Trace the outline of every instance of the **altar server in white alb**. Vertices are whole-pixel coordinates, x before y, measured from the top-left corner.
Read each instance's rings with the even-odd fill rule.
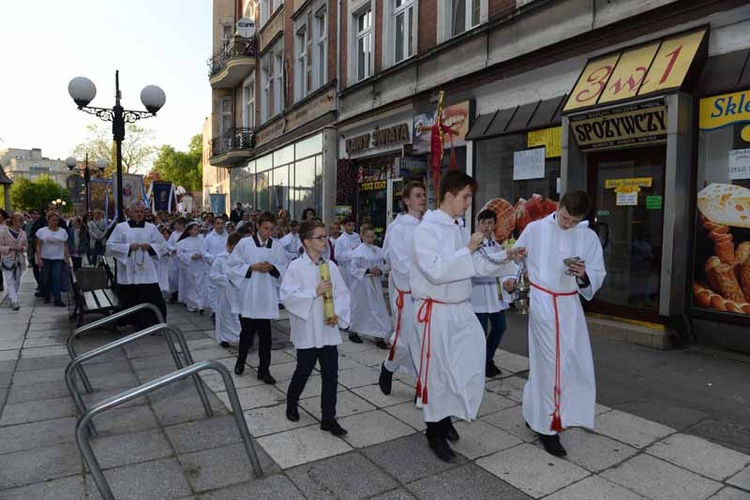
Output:
[[[486,377],[495,377],[501,374],[501,370],[495,365],[494,356],[506,329],[506,323],[505,310],[509,308],[509,303],[513,301],[512,293],[515,286],[516,268],[511,268],[512,274],[498,278],[494,277],[472,277],[472,294],[471,301],[474,311],[484,331],[489,321],[489,331],[486,336]],[[494,229],[497,217],[493,210],[486,209],[477,214],[477,222],[478,230],[484,234],[483,248],[491,255],[503,250],[502,245],[494,240]]]
[[[216,306],[215,313],[215,323],[216,337],[222,347],[227,347],[238,344],[240,339],[241,326],[238,314],[231,312],[239,309],[239,289],[234,286],[227,277],[226,265],[231,253],[242,238],[239,234],[235,233],[228,236],[227,243],[225,250],[214,257],[209,276],[215,294],[214,301]]]
[[[402,204],[405,212],[399,215],[387,228],[383,246],[384,258],[390,265],[388,288],[394,323],[394,332],[390,339],[391,347],[389,353],[381,368],[379,383],[382,392],[387,395],[391,392],[393,374],[398,371],[416,379],[420,350],[420,342],[414,324],[414,308],[409,281],[411,262],[411,248],[415,230],[421,221],[426,208],[426,190],[421,182],[411,181],[404,186],[402,192]]]
[[[207,288],[209,267],[202,253],[203,243],[203,237],[199,234],[200,228],[196,222],[190,222],[186,227],[185,231],[177,242],[177,256],[180,262],[183,276],[180,285],[180,297],[185,304],[189,312],[197,312],[202,315],[207,304]]]
[[[392,322],[383,293],[382,278],[385,266],[382,249],[374,245],[375,235],[374,227],[369,224],[363,224],[360,229],[362,242],[359,246],[351,255],[351,275],[352,317],[350,339],[355,342],[362,343],[359,333],[374,338],[377,346],[383,349],[390,348],[385,340],[391,336]]]
[[[342,222],[344,231],[336,241],[334,251],[336,262],[341,272],[342,277],[350,291],[352,290],[351,269],[351,255],[362,242],[358,233],[354,231],[356,226],[356,222],[353,216],[347,216]]]
[[[115,257],[117,268],[117,279],[119,286],[119,297],[123,307],[128,308],[141,303],[151,303],[159,308],[165,321],[167,317],[166,305],[159,284],[157,261],[167,253],[166,242],[155,226],[145,221],[146,206],[140,201],[134,201],[129,208],[130,220],[117,224],[106,243],[107,250]],[[136,315],[135,325],[137,329],[145,328],[156,321],[147,321],[152,315]]]
[[[259,336],[259,357],[258,378],[268,384],[275,384],[276,380],[271,375],[269,370],[271,359],[271,320],[279,318],[279,299],[277,284],[284,272],[287,259],[283,248],[278,241],[270,237],[276,223],[276,217],[271,212],[264,212],[259,217],[257,223],[257,234],[241,240],[232,253],[226,266],[229,278],[239,290],[239,298],[238,311],[242,328],[238,358],[234,370],[237,375],[244,373],[247,355],[255,334]]]
[[[592,355],[587,324],[579,296],[591,301],[606,277],[600,240],[596,233],[588,227],[587,215],[590,209],[590,198],[584,190],[567,193],[561,198],[557,212],[528,225],[515,244],[529,249],[527,265],[531,287],[529,323],[529,352],[530,372],[524,389],[522,410],[524,418],[533,431],[538,433],[546,451],[557,456],[567,455],[557,435],[564,428],[578,426],[593,429],[595,412],[595,381]]]
[[[450,171],[441,180],[439,190],[439,210],[428,211],[416,229],[412,248],[411,290],[415,301],[417,330],[421,336],[421,344],[417,383],[417,404],[423,408],[429,445],[439,459],[452,463],[457,457],[447,442],[458,440],[459,436],[451,422],[451,416],[469,421],[475,419],[484,393],[485,371],[485,339],[483,330],[471,306],[471,278],[475,276],[504,276],[514,264],[505,259],[521,259],[526,251],[518,248],[489,255],[479,248],[485,236],[480,232],[474,233],[470,238],[461,226],[460,219],[470,205],[478,184],[469,176],[457,171]]]
[[[278,242],[284,247],[288,260],[290,261],[300,256],[303,246],[299,234],[300,223],[293,219],[289,224],[290,232],[282,237]]]
[[[183,217],[179,217],[172,223],[172,232],[167,242],[167,248],[169,252],[170,261],[169,274],[169,279],[170,303],[177,303],[180,299],[180,280],[182,276],[180,263],[177,257],[177,243],[184,231],[187,220]]]
[[[298,401],[317,362],[320,366],[322,387],[321,398],[321,429],[340,437],[347,433],[336,420],[337,385],[338,375],[338,346],[342,342],[339,328],[348,328],[350,317],[350,294],[335,263],[323,257],[328,253],[325,226],[319,219],[308,219],[301,224],[300,234],[305,250],[304,254],[290,263],[282,281],[280,294],[282,302],[290,314],[291,339],[297,351],[297,365],[287,392],[287,418],[292,421],[299,421]],[[330,277],[327,281],[321,277],[321,264],[327,264]],[[328,317],[324,305],[326,300],[332,300],[332,310],[328,310]]]
[[[157,261],[157,270],[159,281],[159,285],[163,296],[168,300],[170,296],[170,291],[169,274],[173,258],[172,258],[171,253],[168,249],[168,242],[171,235],[167,226],[165,225],[159,225],[157,228],[162,236],[165,240],[167,247],[167,252]]]
[[[228,234],[225,229],[226,223],[225,218],[218,216],[214,218],[212,231],[206,235],[203,241],[202,253],[205,260],[210,269],[216,256],[226,251]],[[207,292],[207,306],[210,307],[215,314],[216,305],[214,300],[216,295],[215,284],[209,280]]]

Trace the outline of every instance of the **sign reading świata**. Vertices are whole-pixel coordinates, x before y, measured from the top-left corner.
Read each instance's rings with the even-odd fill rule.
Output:
[[[667,130],[667,108],[661,100],[656,100],[613,109],[609,109],[569,116],[571,130],[581,150],[603,149],[647,144],[660,142],[666,140]]]

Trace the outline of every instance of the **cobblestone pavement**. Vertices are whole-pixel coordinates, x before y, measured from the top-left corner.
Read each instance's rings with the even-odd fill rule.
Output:
[[[488,382],[478,421],[456,424],[462,439],[454,447],[461,457],[453,465],[438,461],[427,447],[421,413],[412,406],[413,382],[402,377],[395,381],[392,396],[382,396],[377,385],[378,368],[386,353],[370,342],[341,344],[338,409],[340,422],[350,433],[342,440],[318,429],[320,376],[311,376],[301,402],[301,421],[292,424],[284,416],[285,391],[295,366],[295,354],[288,342],[287,321],[276,321],[272,373],[279,381],[275,387],[260,383],[251,369],[235,380],[247,425],[257,441],[265,475],[254,478],[228,407],[228,399],[217,373],[203,375],[216,415],[206,419],[192,383],[184,381],[95,418],[99,435],[91,442],[116,498],[243,498],[512,499],[543,498],[552,500],[619,499],[750,499],[750,456],[616,409],[598,406],[597,431],[569,430],[561,435],[570,455],[564,460],[547,455],[522,420],[520,410],[521,393],[528,364],[526,357],[502,351],[495,358],[504,375]],[[75,409],[62,378],[69,359],[64,346],[71,327],[66,310],[45,305],[33,297],[33,279],[27,273],[22,284],[21,311],[13,312],[3,303],[0,314],[0,499],[61,499],[100,498],[95,485],[84,465],[74,441]],[[95,392],[87,397],[89,404],[167,373],[174,368],[163,337],[155,336],[139,341],[86,365]],[[170,307],[169,321],[184,332],[195,360],[215,359],[232,368],[236,351],[217,346],[209,317],[187,313],[183,307]],[[80,353],[118,337],[114,330],[88,334],[77,344]],[[258,364],[256,351],[247,360],[251,368]]]

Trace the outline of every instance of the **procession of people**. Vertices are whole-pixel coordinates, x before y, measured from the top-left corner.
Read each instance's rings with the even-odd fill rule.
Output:
[[[211,314],[220,346],[239,348],[234,373],[244,376],[248,354],[258,336],[258,379],[267,384],[277,384],[271,372],[273,323],[285,310],[290,322],[290,339],[297,351],[297,366],[288,388],[286,417],[299,421],[298,401],[317,362],[321,371],[321,429],[339,437],[347,433],[336,420],[336,390],[338,379],[338,347],[342,342],[342,330],[353,343],[373,342],[385,351],[377,383],[385,396],[391,394],[393,375],[398,372],[413,380],[415,405],[423,411],[428,445],[439,459],[450,463],[457,458],[449,443],[460,439],[453,420],[474,421],[483,400],[485,380],[502,374],[493,359],[506,329],[506,311],[512,308],[518,273],[526,272],[531,286],[528,336],[530,369],[523,395],[523,417],[550,455],[566,455],[558,434],[567,427],[594,427],[595,384],[591,349],[581,299],[592,300],[606,276],[599,239],[588,227],[589,197],[583,190],[564,194],[553,214],[527,225],[514,244],[495,240],[496,212],[482,209],[476,218],[476,231],[471,235],[464,218],[478,186],[467,174],[451,170],[440,180],[437,209],[427,210],[427,188],[419,181],[406,182],[401,195],[402,211],[386,228],[382,248],[376,245],[375,227],[365,222],[358,227],[352,215],[327,225],[308,208],[301,222],[285,220],[289,213],[251,212],[238,204],[229,216],[205,213],[195,217],[150,212],[140,200],[127,207],[127,220],[115,225],[96,210],[91,218],[63,220],[54,208],[43,214],[12,214],[0,227],[0,254],[12,309],[18,310],[18,282],[28,259],[39,285],[37,295],[61,307],[65,263],[85,257],[95,266],[103,253],[116,261],[118,293],[124,307],[150,301],[167,317],[167,304],[182,303],[188,312]],[[148,327],[150,318],[138,318],[136,328]]]

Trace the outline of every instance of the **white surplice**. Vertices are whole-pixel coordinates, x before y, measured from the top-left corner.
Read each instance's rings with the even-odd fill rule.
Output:
[[[368,269],[378,268],[382,272],[384,268],[383,251],[377,246],[361,243],[351,255],[350,267],[351,273],[351,309],[352,313],[351,330],[357,333],[378,338],[388,339],[391,335],[392,323],[385,300],[380,276],[376,277],[368,273]]]
[[[167,249],[169,252],[169,266],[168,270],[169,282],[169,293],[178,292],[179,296],[179,282],[181,274],[181,267],[176,254],[177,250],[177,243],[183,232],[175,231],[170,234],[170,236],[167,242]]]
[[[334,251],[335,260],[340,270],[343,279],[350,291],[352,290],[351,273],[351,255],[361,243],[361,240],[359,234],[355,232],[348,234],[343,231],[336,241]]]
[[[226,267],[230,255],[226,250],[214,257],[209,276],[210,283],[213,285],[215,295],[214,299],[215,307],[215,321],[216,339],[220,342],[224,341],[234,344],[239,343],[241,328],[238,314],[231,312],[238,309],[239,291],[230,281],[227,276]]]
[[[201,309],[207,306],[207,290],[209,266],[202,254],[203,240],[202,236],[188,236],[177,243],[177,256],[181,264],[182,274],[179,293],[189,311]],[[201,258],[193,259],[193,255],[199,255]]]
[[[290,261],[300,256],[300,252],[303,247],[299,234],[295,234],[290,232],[281,238],[279,242],[284,248],[288,260]]]
[[[239,300],[235,312],[245,318],[260,319],[277,319],[279,315],[279,300],[277,284],[285,272],[287,259],[284,249],[277,240],[270,238],[264,242],[260,241],[257,235],[241,239],[231,254],[225,268],[229,278],[239,290]],[[261,272],[253,272],[247,277],[251,265],[265,261],[273,265],[279,273]]]
[[[391,309],[393,313],[394,331],[390,341],[393,346],[393,359],[387,359],[385,363],[386,368],[391,372],[398,371],[417,379],[417,365],[419,361],[421,344],[414,325],[414,304],[410,289],[409,276],[411,264],[411,248],[413,241],[415,228],[419,225],[420,220],[408,214],[399,214],[396,218],[387,228],[383,247],[384,257],[390,266],[388,286]]]
[[[226,247],[228,236],[228,234],[225,230],[222,234],[218,234],[214,229],[205,238],[203,242],[202,254],[210,269],[216,256],[226,251]],[[215,312],[216,306],[215,302],[216,292],[214,283],[209,279],[207,294],[207,305]]]
[[[450,415],[472,421],[476,416],[484,394],[486,345],[484,332],[470,304],[472,276],[499,276],[510,274],[512,263],[496,264],[484,258],[477,252],[471,253],[467,246],[468,236],[458,221],[441,210],[428,211],[414,231],[410,277],[410,283],[416,311],[415,323],[421,344],[418,367],[418,405],[423,407],[426,422],[436,422]],[[505,251],[493,254],[499,261],[505,258]]]
[[[595,410],[595,383],[593,362],[587,324],[579,295],[590,301],[601,286],[606,275],[602,254],[602,246],[597,234],[589,228],[587,220],[566,231],[559,227],[554,213],[543,219],[529,224],[518,239],[516,246],[528,248],[527,265],[530,281],[545,291],[532,286],[530,298],[529,331],[529,351],[530,371],[523,395],[523,416],[534,431],[544,434],[555,434],[551,429],[552,415],[555,411],[554,396],[556,365],[556,328],[555,299],[557,302],[560,339],[560,412],[562,427],[580,426],[593,429]],[[577,256],[584,260],[590,285],[579,289],[575,277],[567,275],[563,259]],[[574,294],[555,297],[549,292]]]
[[[472,290],[471,301],[472,307],[475,313],[496,313],[508,309],[510,304],[513,300],[513,294],[506,291],[503,286],[504,282],[517,276],[517,267],[509,268],[513,274],[500,277],[476,277],[472,278]],[[485,239],[483,243],[488,254],[492,256],[496,253],[503,251],[503,246],[491,239]]]
[[[350,293],[336,264],[328,260],[334,303],[334,311],[338,318],[338,325],[326,325],[324,319],[323,296],[315,293],[320,280],[318,265],[310,259],[309,254],[305,253],[300,257],[289,264],[280,287],[280,297],[290,316],[291,339],[296,349],[307,349],[342,344],[340,328],[348,328],[351,316],[350,309]]]
[[[146,222],[142,227],[132,227],[129,221],[118,223],[107,241],[106,246],[109,251],[115,258],[117,267],[117,280],[119,284],[127,285],[150,284],[159,282],[159,276],[157,268],[157,260],[167,252],[165,240],[154,225]],[[134,243],[142,244],[147,242],[153,251],[154,255],[143,249],[130,250],[130,245]]]

